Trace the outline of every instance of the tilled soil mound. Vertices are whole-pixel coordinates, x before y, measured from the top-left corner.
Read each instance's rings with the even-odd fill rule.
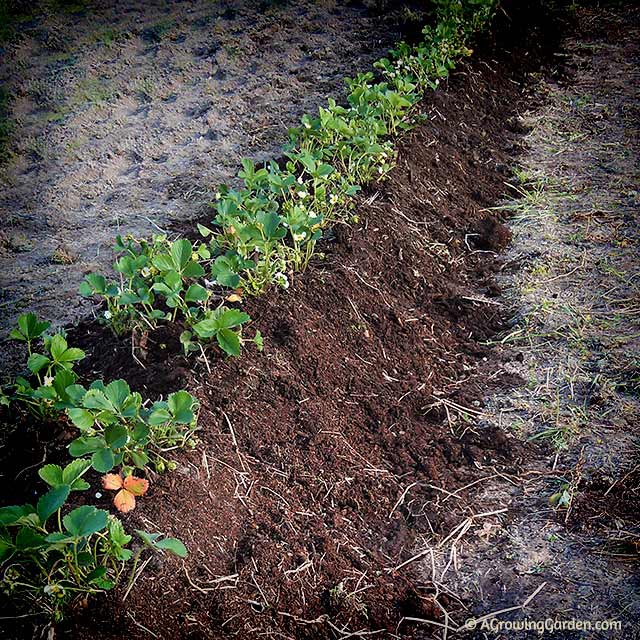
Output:
[[[287,289],[249,302],[247,310],[265,338],[265,352],[231,360],[210,355],[208,363],[188,361],[179,355],[178,330],[152,333],[138,354],[146,369],[133,363],[130,339],[120,341],[91,324],[73,331],[73,343],[88,349],[91,368],[108,379],[126,377],[134,388],[153,396],[185,386],[202,401],[200,444],[194,452],[177,454],[178,472],[152,478],[152,489],[132,514],[123,517],[126,527],[161,531],[181,538],[191,551],[185,562],[154,556],[132,585],[78,610],[58,633],[67,637],[192,638],[339,638],[358,631],[413,635],[417,627],[403,617],[438,620],[443,616],[430,587],[414,570],[421,535],[447,534],[456,523],[432,503],[435,497],[473,482],[482,466],[511,471],[525,453],[522,446],[499,430],[478,430],[472,418],[490,386],[509,384],[485,341],[503,326],[499,292],[492,279],[498,253],[510,236],[491,207],[500,199],[521,132],[515,115],[530,71],[539,67],[543,51],[535,42],[536,30],[522,8],[508,19],[500,17],[501,44],[490,43],[423,104],[424,123],[401,141],[398,165],[387,181],[362,195],[354,224],[332,229],[316,262]],[[440,594],[440,604],[456,607]]]

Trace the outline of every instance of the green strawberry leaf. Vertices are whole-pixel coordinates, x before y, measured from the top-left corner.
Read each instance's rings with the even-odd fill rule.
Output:
[[[116,457],[111,449],[105,447],[94,452],[91,458],[91,463],[94,469],[99,472],[104,473],[110,472],[116,464]]]
[[[167,551],[181,558],[185,558],[187,555],[187,549],[183,542],[176,538],[169,537],[159,540],[154,544],[155,548]]]
[[[27,365],[28,369],[34,374],[36,374],[52,361],[49,358],[41,354],[34,353],[28,358]]]
[[[68,448],[69,452],[72,457],[81,457],[93,453],[104,446],[104,439],[96,436],[97,437],[80,437],[71,442]]]
[[[90,429],[94,424],[94,416],[90,411],[80,408],[71,408],[67,409],[67,413],[73,424],[81,430]]]
[[[62,481],[66,484],[73,485],[91,467],[90,461],[86,459],[76,459],[66,465],[66,466],[62,472]]]
[[[104,431],[104,438],[108,446],[112,449],[118,449],[124,446],[127,442],[129,438],[128,428],[122,424],[114,423],[113,424],[107,425]]]
[[[36,508],[36,510],[42,524],[46,523],[47,519],[61,507],[65,502],[69,495],[70,489],[70,485],[60,485],[51,489],[39,499]]]
[[[206,289],[200,285],[196,284],[192,284],[186,292],[185,297],[185,302],[195,302],[206,301],[208,297],[208,293]]]
[[[167,402],[168,407],[176,422],[180,424],[189,424],[193,422],[194,418],[194,410],[197,406],[197,401],[191,394],[183,390],[181,390],[169,395]]]
[[[65,529],[73,536],[78,538],[87,537],[106,528],[108,523],[108,512],[104,510],[100,510],[93,506],[87,505],[76,508],[64,517],[63,522]]]
[[[239,336],[235,332],[230,329],[225,328],[218,331],[216,335],[216,338],[219,345],[229,356],[239,356],[241,352],[241,344]]]
[[[42,480],[51,486],[54,487],[64,484],[63,477],[63,469],[58,465],[52,464],[48,464],[38,470],[38,474]]]
[[[251,319],[247,313],[234,309],[225,309],[217,316],[218,326],[221,328],[231,328],[242,325]]]

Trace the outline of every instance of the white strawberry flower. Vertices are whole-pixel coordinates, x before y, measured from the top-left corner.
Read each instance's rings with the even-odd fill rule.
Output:
[[[274,278],[277,284],[284,289],[288,289],[289,287],[289,281],[286,275],[287,274],[285,274],[281,272],[277,272],[274,276]]]

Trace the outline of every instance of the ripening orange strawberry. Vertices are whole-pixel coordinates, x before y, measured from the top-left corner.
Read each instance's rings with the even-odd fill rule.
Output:
[[[114,490],[118,491],[113,501],[116,508],[123,513],[128,513],[134,509],[136,503],[135,498],[144,495],[150,486],[148,480],[130,475],[123,479],[121,475],[117,474],[106,474],[102,480],[103,488],[107,490]]]

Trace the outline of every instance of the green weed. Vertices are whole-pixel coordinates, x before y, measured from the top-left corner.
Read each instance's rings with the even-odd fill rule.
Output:
[[[105,78],[86,78],[79,83],[72,102],[80,104],[88,104],[92,106],[101,106],[106,104],[112,100],[116,94],[115,90],[109,84]]]
[[[171,19],[167,19],[158,22],[145,29],[142,34],[142,37],[147,41],[153,43],[158,43],[172,31],[177,25],[176,21]]]

